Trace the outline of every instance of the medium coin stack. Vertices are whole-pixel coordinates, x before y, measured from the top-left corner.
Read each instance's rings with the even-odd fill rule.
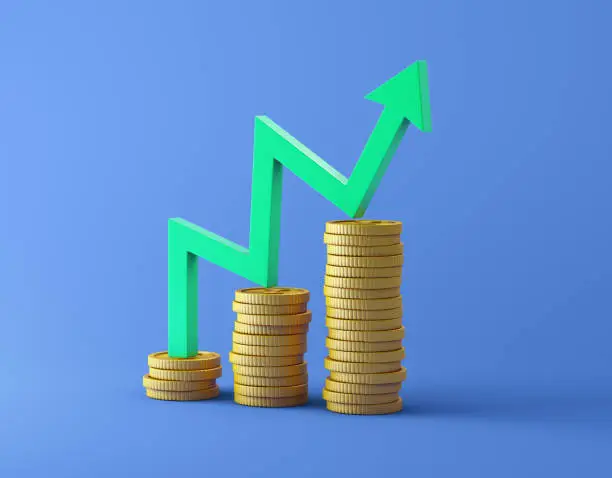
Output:
[[[220,362],[220,355],[213,352],[199,351],[196,356],[189,358],[171,358],[166,351],[150,354],[148,358],[149,373],[143,377],[143,383],[148,397],[161,400],[190,401],[211,399],[219,396],[219,389],[216,381],[222,374],[222,368]]]
[[[234,401],[241,405],[261,407],[291,407],[305,404],[308,399],[308,384],[307,365],[303,358],[307,348],[307,337],[308,327],[311,320],[311,312],[306,309],[310,295],[307,289],[275,287],[241,289],[236,292],[233,309],[237,314],[233,336],[233,349],[230,355],[234,376]]]
[[[328,333],[326,343],[329,353],[325,360],[325,368],[331,372],[322,394],[328,409],[334,412],[348,414],[374,415],[398,412],[402,409],[402,400],[398,393],[407,374],[401,362],[404,357],[402,315],[402,301],[400,290],[403,259],[403,245],[400,240],[402,224],[396,221],[347,220],[327,222],[324,238],[328,251],[324,290],[327,305],[326,322]]]

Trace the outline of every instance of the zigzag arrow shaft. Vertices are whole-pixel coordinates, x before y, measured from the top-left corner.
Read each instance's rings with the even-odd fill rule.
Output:
[[[327,199],[351,217],[361,217],[365,212],[411,120],[423,129],[429,129],[429,99],[423,95],[427,80],[424,62],[418,62],[374,91],[371,95],[384,88],[402,75],[416,69],[416,102],[422,115],[416,122],[390,98],[385,98],[385,107],[351,175],[348,179],[266,116],[257,117],[255,123],[250,232],[248,249],[180,218],[169,219],[168,231],[168,348],[170,356],[183,358],[195,355],[198,349],[197,292],[197,264],[200,257],[261,285],[268,286],[276,285],[278,277],[278,261],[283,165]]]

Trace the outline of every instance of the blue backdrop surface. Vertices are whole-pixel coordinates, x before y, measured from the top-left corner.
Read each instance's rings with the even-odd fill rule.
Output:
[[[388,476],[443,477],[610,476],[612,431],[612,311],[611,128],[610,6],[600,1],[469,0],[401,1],[218,2],[214,1],[0,2],[0,387],[0,476],[142,476]],[[253,117],[264,113],[348,175],[381,110],[362,96],[417,59],[428,60],[434,130],[426,135],[411,127],[366,215],[404,221],[406,257],[404,288],[408,379],[402,392],[406,406],[402,414],[379,417],[351,417],[328,413],[319,397],[324,378],[323,223],[344,216],[291,174],[286,174],[282,215],[281,284],[310,288],[314,318],[309,336],[310,405],[297,409],[250,409],[232,403],[232,371],[227,361],[234,318],[231,307],[234,290],[251,284],[222,269],[200,262],[200,348],[223,353],[222,398],[211,402],[167,403],[146,399],[140,383],[149,353],[166,348],[166,220],[178,215],[245,245],[248,237]]]

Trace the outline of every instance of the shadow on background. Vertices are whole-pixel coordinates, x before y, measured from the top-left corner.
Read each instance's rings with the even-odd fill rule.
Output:
[[[478,418],[518,422],[549,422],[587,424],[597,428],[606,428],[612,430],[612,389],[555,388],[543,389],[523,387],[504,390],[489,390],[481,388],[467,389],[425,389],[403,392],[404,408],[402,415],[410,417]]]

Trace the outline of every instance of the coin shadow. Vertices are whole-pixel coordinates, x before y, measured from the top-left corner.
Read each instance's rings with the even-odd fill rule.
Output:
[[[319,395],[315,395],[317,396],[310,396],[308,401],[305,405],[304,408],[322,409],[326,409],[326,401]]]
[[[216,400],[222,402],[229,402],[234,403],[234,398],[233,389],[224,388],[220,388],[220,393]]]

